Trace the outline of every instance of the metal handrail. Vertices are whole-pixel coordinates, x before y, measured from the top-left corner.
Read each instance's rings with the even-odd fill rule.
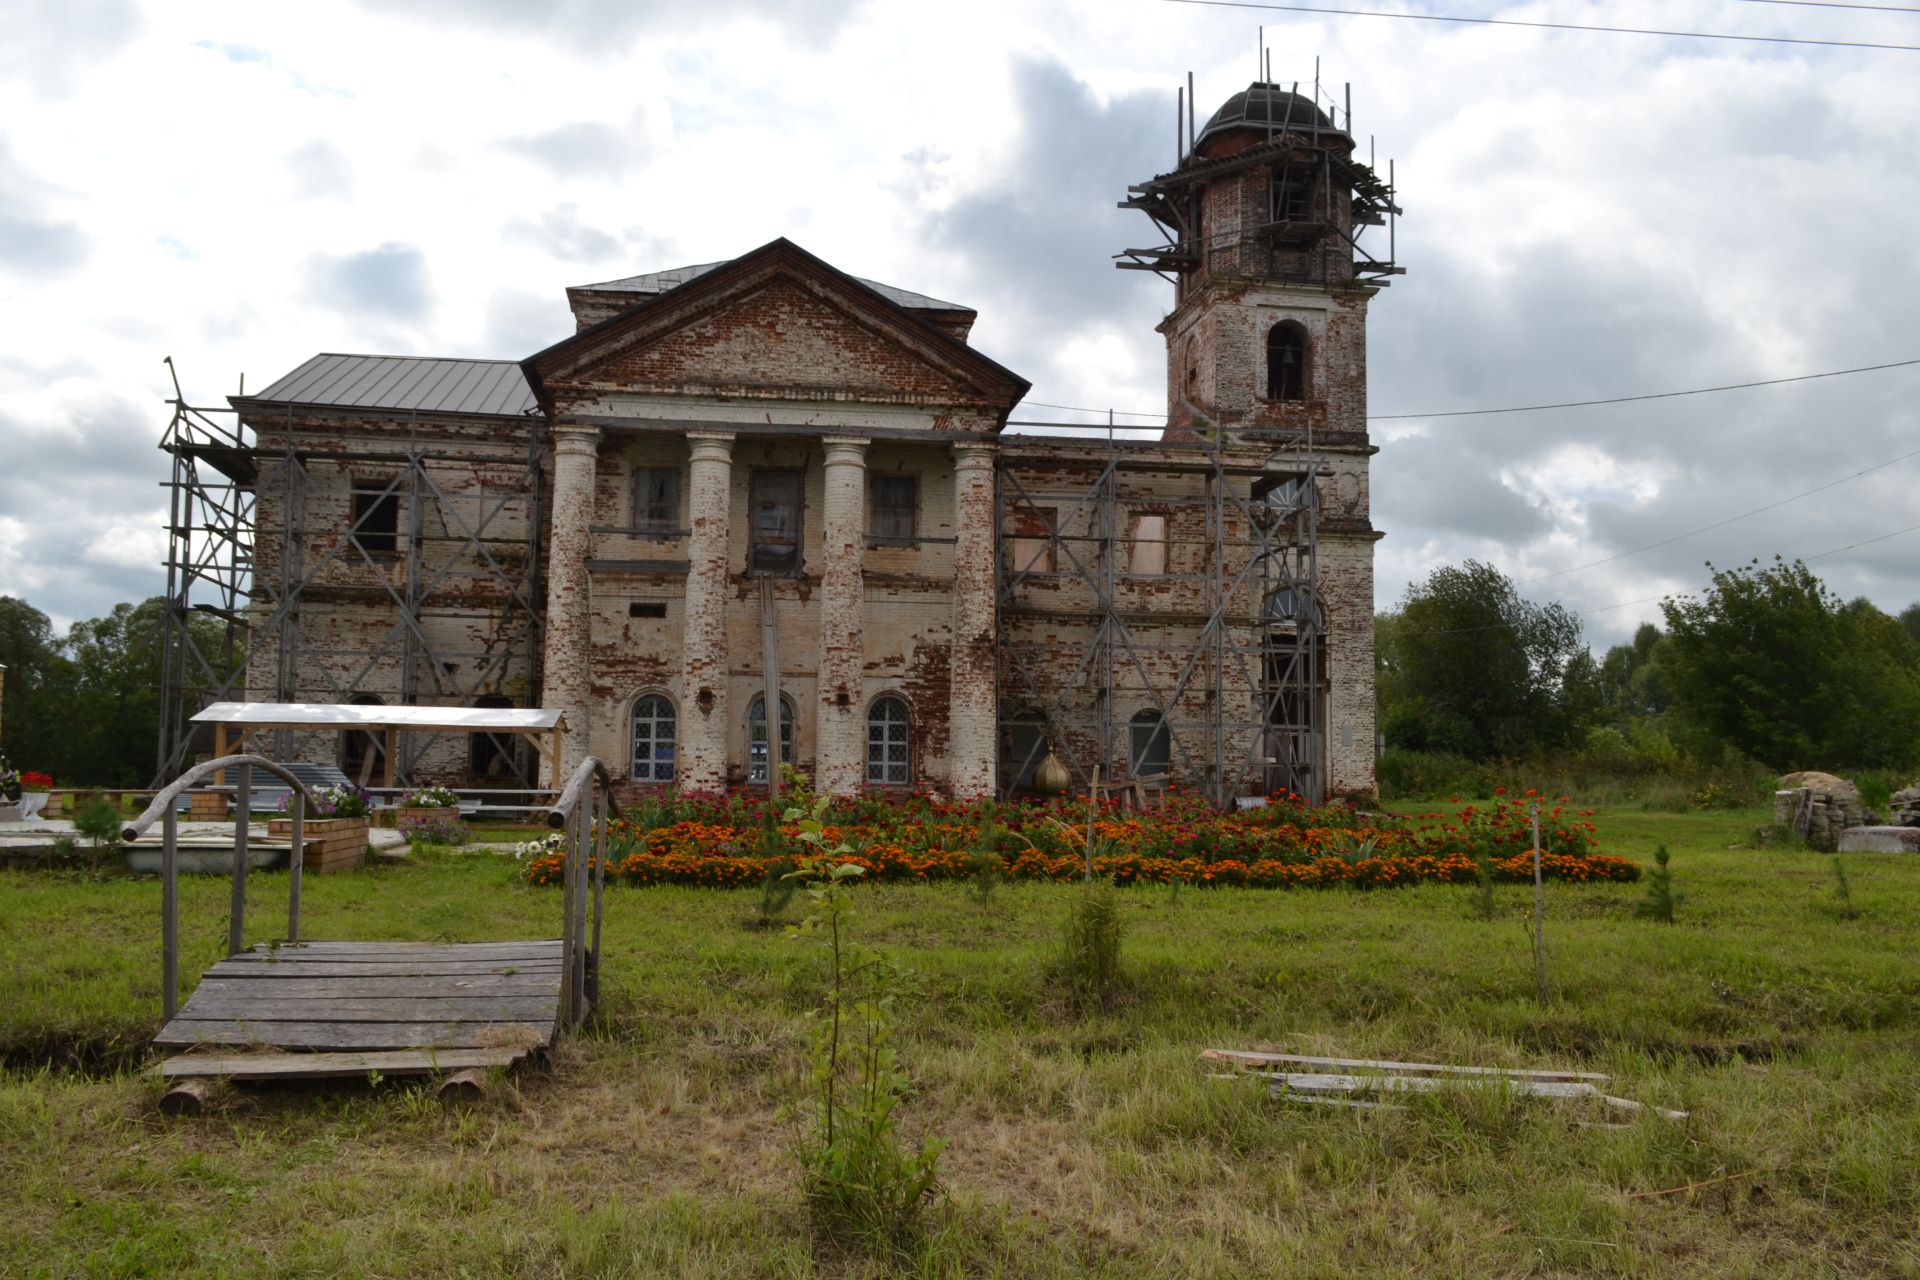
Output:
[[[589,756],[578,766],[547,815],[548,827],[565,832],[563,868],[563,972],[562,1013],[568,1028],[580,1024],[597,995],[608,830],[610,820],[621,815],[612,793],[613,779],[608,769],[597,757]],[[588,941],[588,880],[592,880],[590,945]],[[591,974],[588,968],[589,955],[594,960]]]
[[[298,942],[304,847],[304,819],[308,800],[315,799],[299,779],[281,766],[259,755],[230,755],[197,765],[157,793],[147,807],[123,829],[122,839],[130,843],[141,837],[157,819],[163,822],[162,866],[163,1004],[166,1020],[171,1020],[179,1009],[178,946],[178,818],[175,801],[202,780],[229,768],[239,770],[235,794],[235,847],[229,925],[229,956],[238,955],[244,948],[245,891],[248,865],[252,771],[259,768],[286,781],[290,787],[291,834],[288,942]]]

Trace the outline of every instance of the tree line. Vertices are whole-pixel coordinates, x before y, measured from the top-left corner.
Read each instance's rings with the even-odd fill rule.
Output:
[[[1663,625],[1643,624],[1631,640],[1596,657],[1584,642],[1579,618],[1560,605],[1525,602],[1505,574],[1477,561],[1441,568],[1410,586],[1396,609],[1376,617],[1378,692],[1383,734],[1390,749],[1448,753],[1481,761],[1570,754],[1640,765],[1749,759],[1776,771],[1906,768],[1920,762],[1920,603],[1892,616],[1865,599],[1841,601],[1804,563],[1777,560],[1712,571],[1705,594],[1662,601]]]
[[[107,615],[71,624],[64,636],[57,635],[48,616],[22,599],[0,595],[0,663],[5,665],[4,707],[0,709],[0,748],[15,767],[51,774],[59,787],[142,788],[152,780],[157,761],[161,648],[165,601],[157,596],[139,604],[119,603]],[[205,651],[216,653],[218,622],[195,618],[190,625],[207,628]]]

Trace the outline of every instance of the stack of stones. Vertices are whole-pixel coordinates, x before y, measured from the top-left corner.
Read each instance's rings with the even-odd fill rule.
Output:
[[[1833,852],[1838,846],[1840,833],[1847,828],[1866,825],[1873,817],[1862,802],[1853,782],[1814,770],[1782,776],[1774,796],[1774,822],[1791,830],[1817,849]]]
[[[1889,806],[1891,811],[1889,820],[1892,824],[1902,826],[1920,826],[1920,783],[1895,792],[1891,797]]]

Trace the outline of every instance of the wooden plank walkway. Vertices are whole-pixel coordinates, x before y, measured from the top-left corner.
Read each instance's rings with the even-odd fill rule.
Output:
[[[552,1043],[561,1019],[563,954],[560,940],[458,944],[318,942],[274,947],[263,945],[213,965],[184,1007],[155,1037],[156,1048],[198,1050],[168,1058],[155,1069],[164,1077],[216,1076],[307,1077],[446,1071],[459,1068],[507,1065]]]

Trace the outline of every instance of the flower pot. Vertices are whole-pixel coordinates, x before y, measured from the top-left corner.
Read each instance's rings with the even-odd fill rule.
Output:
[[[346,818],[306,819],[303,829],[303,838],[306,846],[303,869],[316,872],[331,872],[357,869],[364,864],[369,842],[370,823],[366,816]],[[289,840],[292,834],[291,818],[274,818],[269,823],[269,836]]]
[[[19,804],[22,820],[38,820],[48,803],[49,793],[28,791],[22,793]]]
[[[441,806],[396,806],[388,811],[393,815],[393,822],[396,827],[400,827],[410,822],[417,823],[438,821],[450,817],[456,821],[460,815],[458,809]]]

